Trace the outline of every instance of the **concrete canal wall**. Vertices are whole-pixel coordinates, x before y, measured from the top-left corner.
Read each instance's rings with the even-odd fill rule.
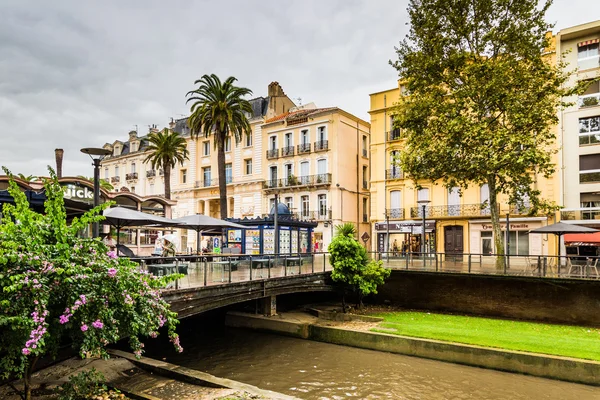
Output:
[[[235,312],[229,312],[226,318],[226,326],[258,330],[282,334],[294,337],[341,345],[419,357],[460,364],[553,379],[600,386],[600,363],[596,362],[562,357],[503,350],[424,339],[406,337],[365,331],[350,330],[318,323],[304,322],[296,320],[288,321],[280,317],[266,317]]]
[[[425,272],[393,270],[385,284],[378,289],[379,293],[375,300],[379,302],[388,301],[395,305],[408,308],[519,319],[534,320],[555,323],[595,326],[600,326],[600,280],[564,279],[527,277]]]

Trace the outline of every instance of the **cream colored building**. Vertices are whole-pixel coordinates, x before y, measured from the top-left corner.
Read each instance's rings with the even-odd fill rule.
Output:
[[[394,160],[396,155],[403,147],[404,141],[401,131],[392,124],[392,110],[403,90],[399,81],[397,87],[370,95],[371,139],[370,153],[372,162],[371,185],[371,208],[370,219],[372,224],[373,250],[384,251],[393,251],[395,246],[400,252],[405,241],[413,251],[421,251],[423,223],[422,219],[423,211],[419,200],[429,201],[425,207],[425,244],[428,252],[459,253],[478,253],[489,254],[494,252],[494,248],[489,210],[480,206],[490,198],[487,185],[470,187],[460,195],[458,188],[448,189],[441,185],[426,181],[417,182],[423,189],[417,190],[413,181],[407,178]],[[548,254],[548,239],[542,235],[529,235],[528,231],[545,225],[549,222],[546,216],[527,217],[528,207],[520,209],[510,205],[501,196],[499,200],[502,219],[502,231],[506,230],[506,214],[509,218],[511,246],[511,254]],[[539,177],[536,184],[545,198],[553,200],[556,194],[554,181]]]
[[[583,96],[564,99],[574,104],[558,113],[560,118],[558,133],[558,138],[562,146],[562,152],[559,159],[559,172],[557,176],[561,189],[559,204],[565,207],[561,212],[561,219],[570,222],[600,228],[600,85],[595,81]],[[600,78],[600,55],[599,51],[600,33],[600,20],[564,29],[555,34],[556,54],[564,56],[569,70],[576,71],[568,84],[573,85],[578,81]]]
[[[352,222],[357,228],[359,237],[366,232],[370,234],[370,225],[368,220],[370,159],[368,150],[370,139],[370,124],[338,108],[317,108],[310,104],[266,120],[262,128],[262,175],[264,180],[262,209],[267,212],[273,208],[276,193],[279,198],[299,219],[317,221],[318,225],[314,231],[312,248],[321,251],[327,248],[334,232],[334,226],[344,222]]]

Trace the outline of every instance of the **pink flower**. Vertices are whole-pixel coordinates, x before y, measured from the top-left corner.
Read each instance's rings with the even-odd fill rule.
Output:
[[[117,257],[117,253],[114,251],[108,251],[107,253],[108,257],[112,259],[116,259]]]
[[[109,277],[113,277],[117,274],[117,270],[114,268],[110,268],[109,267],[108,272]]]
[[[27,355],[29,355],[31,351],[29,348],[23,348],[22,350],[22,354]]]
[[[86,304],[86,296],[82,294],[82,295],[79,296],[81,300],[82,304]]]
[[[64,324],[68,322],[69,321],[69,317],[65,315],[61,315],[59,319],[60,324]]]
[[[88,330],[88,326],[85,324],[84,323],[81,327],[81,331],[84,332]]]
[[[92,326],[97,329],[102,329],[103,327],[103,323],[99,320],[97,320],[92,323]]]

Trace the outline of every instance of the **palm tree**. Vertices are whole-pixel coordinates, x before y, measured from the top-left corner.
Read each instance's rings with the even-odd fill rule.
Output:
[[[235,86],[236,77],[229,77],[223,82],[214,74],[204,75],[193,83],[199,87],[187,93],[188,98],[187,102],[193,102],[190,109],[191,113],[188,122],[191,131],[192,138],[197,138],[201,134],[208,138],[212,133],[214,140],[214,146],[218,152],[218,170],[221,220],[227,218],[227,193],[225,165],[225,142],[227,137],[233,137],[236,143],[240,142],[244,133],[250,134],[251,130],[247,115],[252,113],[252,108],[250,102],[242,97],[253,93],[249,89]]]
[[[19,172],[18,176],[20,179],[26,182],[30,183],[39,180],[39,178],[35,176],[31,175],[25,176],[24,174],[20,173]]]
[[[355,236],[356,234],[356,229],[354,225],[355,224],[349,223],[347,222],[336,226],[335,229],[335,235],[336,237],[341,236],[346,236],[350,235]]]
[[[177,133],[172,132],[165,128],[161,132],[151,133],[148,137],[149,144],[146,149],[151,153],[145,158],[144,162],[149,162],[153,169],[157,169],[162,168],[164,172],[165,198],[171,199],[171,189],[170,182],[171,168],[175,167],[177,163],[183,164],[184,160],[188,159],[188,151],[186,147],[186,140]]]

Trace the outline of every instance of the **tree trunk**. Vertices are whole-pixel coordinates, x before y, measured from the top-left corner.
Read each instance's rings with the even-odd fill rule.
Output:
[[[220,205],[220,214],[222,220],[228,217],[228,210],[227,187],[226,177],[225,160],[225,154],[224,147],[225,137],[223,133],[217,132],[216,138],[218,139],[217,147],[218,149],[218,177],[219,183]]]
[[[163,165],[164,171],[164,177],[165,197],[167,199],[171,199],[171,171],[171,167],[170,163],[165,163],[164,167]]]
[[[500,271],[504,270],[505,262],[504,254],[505,254],[500,226],[499,207],[497,200],[497,196],[498,194],[495,185],[495,180],[493,177],[488,179],[489,194],[490,212],[495,245],[496,259],[496,269]]]
[[[31,394],[31,376],[35,367],[36,364],[40,356],[36,356],[31,359],[29,364],[26,370],[24,378],[24,396],[25,400],[30,400],[32,399]]]

